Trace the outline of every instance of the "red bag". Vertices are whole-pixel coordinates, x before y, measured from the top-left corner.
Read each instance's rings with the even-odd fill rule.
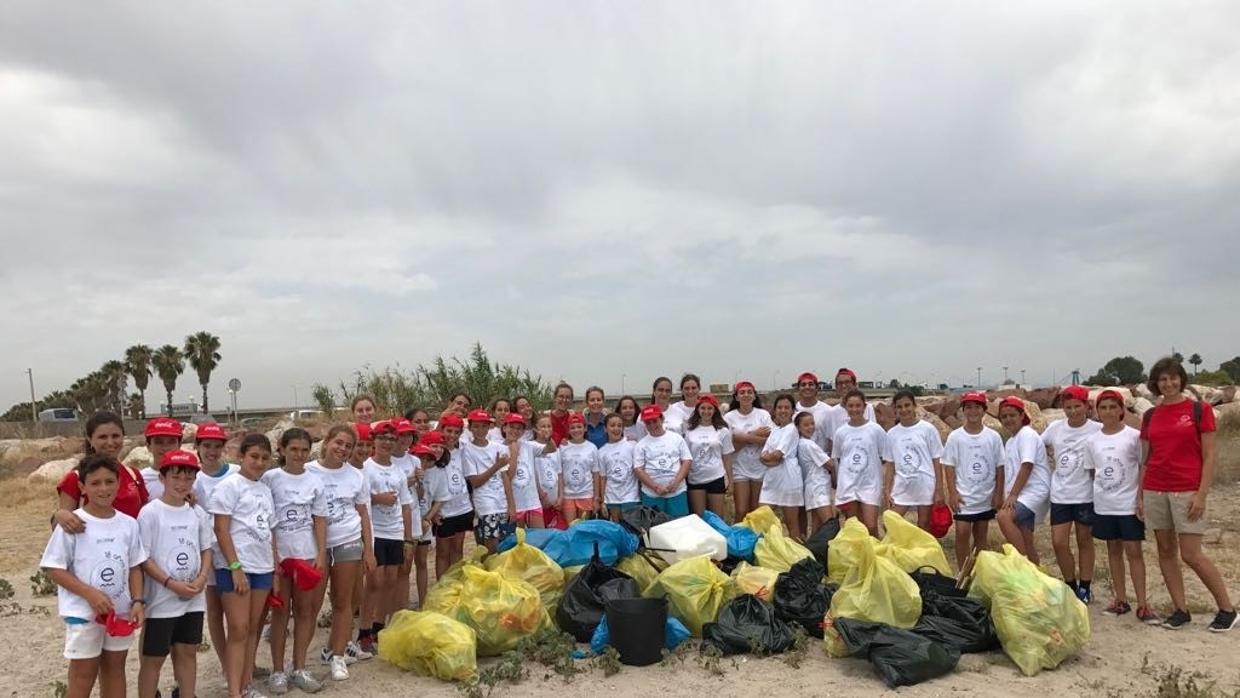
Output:
[[[294,558],[285,558],[280,564],[282,574],[286,577],[290,578],[295,586],[302,591],[309,591],[315,589],[322,579],[322,575],[316,567],[305,560]]]
[[[951,529],[953,521],[953,514],[950,508],[944,504],[933,505],[930,515],[930,525],[929,532],[937,538],[943,538]]]
[[[117,616],[114,611],[109,611],[106,617],[102,615],[98,615],[95,620],[98,623],[105,626],[105,631],[108,636],[117,637],[126,637],[131,635],[139,626],[136,622]]]

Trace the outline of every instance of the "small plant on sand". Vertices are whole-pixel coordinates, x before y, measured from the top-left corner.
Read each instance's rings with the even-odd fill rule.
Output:
[[[0,578],[0,599],[7,599],[11,598],[15,595],[15,591],[11,583],[6,579]]]
[[[716,676],[722,676],[726,674],[726,670],[723,665],[722,660],[724,655],[720,649],[713,645],[703,645],[700,653],[697,659],[698,664],[711,675]]]
[[[600,669],[605,677],[609,677],[621,671],[622,666],[619,653],[613,646],[607,646],[604,650],[602,654],[598,655],[592,662],[593,666]]]
[[[669,650],[665,648],[661,651],[662,657],[660,661],[660,666],[667,668],[677,668],[684,665],[689,652],[688,642],[683,642],[674,650]]]
[[[30,581],[33,594],[37,597],[54,595],[57,591],[57,587],[45,570],[40,568],[35,574],[30,577]]]
[[[495,664],[480,671],[475,679],[458,685],[458,690],[462,692],[469,698],[489,698],[497,686],[506,682],[514,684],[519,683],[529,676],[529,671],[524,665],[524,659],[517,651],[511,651],[504,654],[500,661]]]
[[[576,665],[573,653],[576,648],[575,639],[570,635],[550,626],[534,634],[523,639],[518,643],[515,653],[523,660],[536,662],[550,669],[550,672],[544,675],[544,679],[549,678],[553,673],[562,677],[566,683],[582,670]]]
[[[807,658],[809,646],[809,636],[801,626],[795,626],[793,633],[793,642],[792,647],[780,658],[784,663],[790,667],[796,669],[800,669],[802,662]]]
[[[57,680],[50,684],[53,698],[64,698],[67,694],[67,685],[64,681]]]

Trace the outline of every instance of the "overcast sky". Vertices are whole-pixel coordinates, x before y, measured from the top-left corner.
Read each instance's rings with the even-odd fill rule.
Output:
[[[64,386],[139,342],[158,346],[203,328],[221,336],[223,360],[210,394],[222,406],[228,377],[242,379],[241,405],[286,404],[365,365],[411,367],[440,353],[465,355],[476,339],[497,359],[576,384],[646,391],[655,375],[696,371],[707,382],[789,382],[798,370],[852,366],[866,378],[953,383],[1001,380],[1003,364],[1041,384],[1130,352],[1148,363],[1172,348],[1204,355],[1207,369],[1240,352],[1236,305],[1240,281],[1240,2],[994,3],[654,2],[220,3],[13,2],[0,11],[0,313],[0,410],[28,396],[25,368],[33,368],[39,394]],[[177,400],[198,390],[187,372]]]

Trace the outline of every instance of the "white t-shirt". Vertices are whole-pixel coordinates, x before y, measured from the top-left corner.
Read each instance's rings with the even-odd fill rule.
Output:
[[[210,549],[214,539],[210,516],[199,507],[186,504],[174,507],[160,500],[153,500],[140,510],[137,521],[141,537],[150,559],[175,581],[190,582],[201,573],[201,552]],[[171,591],[151,577],[146,576],[143,597],[147,602],[145,611],[148,618],[177,618],[187,613],[205,611],[205,594],[201,592],[189,598],[183,598]]]
[[[558,450],[550,453],[543,453],[541,449],[546,447],[546,443],[534,442],[540,449],[534,460],[538,486],[543,496],[554,504],[560,496],[562,469]]]
[[[1035,513],[1037,519],[1043,519],[1049,511],[1050,475],[1045,448],[1038,433],[1031,426],[1024,426],[1005,443],[1005,496],[1010,495],[1023,463],[1028,462],[1034,464],[1032,470],[1017,499],[1022,504]]]
[[[755,444],[747,444],[736,449],[734,460],[734,476],[753,480],[764,478],[766,468],[760,461],[762,446]],[[764,426],[773,428],[773,423],[769,414],[765,409],[754,408],[747,414],[743,414],[738,410],[731,410],[724,414],[724,419],[733,434],[752,432]]]
[[[229,476],[239,471],[239,465],[225,463],[215,475],[208,475],[202,472],[197,475],[193,487],[193,492],[199,508],[205,514],[212,493],[217,485]],[[213,560],[222,558],[223,554],[214,535],[212,527],[212,542],[211,547]],[[209,585],[214,585],[214,577],[210,576],[208,580]],[[208,519],[213,519],[208,513]]]
[[[918,420],[912,427],[906,427],[898,423],[887,432],[891,451],[890,457],[894,467],[894,475],[891,494],[895,504],[903,506],[928,506],[932,504],[936,489],[941,486],[936,480],[934,460],[943,456],[943,445],[937,429],[927,421]]]
[[[598,451],[600,470],[606,477],[604,503],[615,505],[640,501],[639,492],[639,483],[633,469],[636,443],[624,439],[606,444]]]
[[[624,438],[629,441],[638,442],[648,434],[646,427],[641,421],[637,421],[632,425],[624,426]]]
[[[507,513],[507,498],[503,484],[505,470],[501,469],[480,486],[475,486],[473,492],[474,509],[479,516]],[[501,445],[489,441],[482,448],[471,443],[465,443],[460,446],[461,455],[462,473],[467,477],[479,475],[492,467],[500,455],[507,456],[508,450]]]
[[[1081,427],[1071,427],[1065,419],[1052,422],[1040,437],[1048,450],[1048,459],[1052,464],[1050,496],[1052,502],[1062,504],[1078,504],[1092,501],[1093,485],[1090,475],[1082,462],[1085,444],[1089,437],[1101,430],[1101,423],[1087,419]]]
[[[831,501],[831,475],[825,466],[829,460],[828,456],[814,440],[803,437],[799,439],[797,451],[798,463],[802,473],[805,499],[805,506],[810,509],[815,509],[830,505]]]
[[[537,469],[535,463],[538,456],[544,450],[545,445],[518,440],[517,457],[516,466],[510,465],[513,473],[512,480],[513,496],[517,512],[522,512],[530,510],[541,510],[541,501],[539,497]],[[504,444],[505,451],[509,451],[509,446]]]
[[[695,485],[710,483],[725,476],[723,456],[733,454],[735,450],[731,436],[731,430],[726,427],[717,429],[713,426],[701,425],[684,435],[692,457],[692,464],[687,477],[688,482]]]
[[[274,505],[271,491],[263,482],[251,480],[239,472],[227,478],[215,488],[207,511],[214,515],[225,515],[231,517],[229,529],[235,552],[244,572],[248,574],[263,574],[273,572],[275,567],[272,546],[272,530],[276,524]],[[230,561],[222,557],[214,562],[216,569],[227,569]]]
[[[795,424],[795,417],[802,412],[808,412],[813,415],[815,427],[813,439],[820,447],[825,450],[833,433],[831,429],[834,423],[831,405],[820,400],[809,406],[803,405],[799,400],[794,403],[793,418]]]
[[[559,446],[564,495],[566,499],[594,498],[594,474],[600,472],[597,447],[587,440],[576,445],[566,438]]]
[[[411,538],[416,539],[422,536],[420,517],[413,515],[414,496],[409,488],[405,474],[395,464],[386,466],[370,458],[364,463],[363,472],[366,481],[367,495],[370,500],[370,513],[372,536],[377,539],[394,540],[401,541],[405,540],[403,512],[404,507],[409,506],[412,521]],[[371,498],[374,494],[395,493],[396,503],[389,505],[376,504]]]
[[[445,519],[471,512],[473,508],[462,468],[461,449],[450,450],[450,461],[442,467],[436,466],[429,469],[425,476],[425,486],[430,487],[432,501],[442,503],[440,513]]]
[[[848,424],[849,420],[846,407],[841,403],[831,407],[831,415],[828,422],[827,431],[828,437],[833,438],[835,433],[839,428]],[[875,415],[873,405],[867,402],[864,414],[864,417],[867,422],[875,422]]]
[[[142,469],[140,473],[144,481],[148,494],[148,501],[153,501],[162,497],[165,488],[159,477],[159,473],[156,468],[149,466]]]
[[[59,526],[54,527],[40,562],[40,567],[66,570],[88,585],[102,591],[111,599],[117,616],[129,618],[132,597],[129,588],[129,572],[131,568],[141,565],[147,558],[137,522],[127,515],[116,510],[110,518],[98,518],[79,508],[73,513],[86,524],[85,532],[69,535]],[[63,618],[93,619],[97,616],[86,599],[58,586],[58,614]]]
[[[1093,471],[1093,504],[1095,514],[1116,516],[1136,514],[1137,498],[1141,496],[1139,479],[1141,448],[1139,430],[1125,425],[1120,432],[1110,435],[1097,431],[1086,440],[1082,453],[1082,467]]]
[[[337,468],[326,468],[316,460],[306,464],[306,471],[319,477],[326,505],[327,526],[326,537],[327,548],[333,548],[362,538],[361,517],[357,507],[369,505],[369,496],[362,471],[346,462]]]
[[[408,483],[414,477],[414,473],[418,465],[418,459],[408,453],[399,456],[395,455],[391,456],[392,465],[396,467],[405,477]]]
[[[1003,440],[996,430],[983,426],[978,434],[971,434],[963,426],[954,430],[949,434],[941,459],[943,466],[954,470],[956,487],[960,500],[960,509],[957,514],[980,514],[993,509],[993,498],[998,467],[1004,463]]]
[[[891,451],[886,432],[874,422],[870,421],[858,426],[843,424],[832,437],[832,455],[837,465],[836,502],[840,504],[858,501],[862,503],[876,506],[881,504],[882,463],[891,459]]]
[[[689,407],[682,400],[669,405],[664,412],[664,430],[681,434],[687,421],[692,415],[695,407]]]
[[[319,552],[313,529],[313,517],[328,517],[328,501],[325,496],[323,482],[318,475],[307,470],[300,474],[293,474],[281,468],[275,468],[264,473],[260,480],[271,490],[276,516],[276,537],[277,555],[280,560],[291,558],[313,561]]]
[[[659,485],[666,485],[675,479],[680,470],[682,461],[693,459],[683,438],[677,433],[666,431],[663,435],[657,437],[649,434],[638,443],[634,451],[634,468],[643,468],[649,478]],[[687,485],[682,481],[674,491],[664,495],[659,495],[642,485],[642,492],[650,497],[672,497],[686,491]]]
[[[503,445],[504,443],[504,439],[500,426],[494,426],[489,429],[487,435],[487,440],[496,443]]]
[[[800,436],[794,424],[790,423],[780,427],[772,426],[772,430],[761,450],[764,453],[780,452],[784,456],[778,465],[768,466],[764,477],[760,495],[760,501],[767,500],[773,504],[784,506],[792,506],[796,503],[784,504],[788,499],[784,496],[793,493],[801,493],[801,497],[792,497],[803,500],[804,481],[798,457],[799,452]]]

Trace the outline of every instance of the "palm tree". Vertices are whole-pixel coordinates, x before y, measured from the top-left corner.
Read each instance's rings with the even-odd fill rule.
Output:
[[[211,374],[222,358],[218,351],[221,342],[218,337],[205,331],[200,331],[185,338],[184,352],[186,359],[197,374],[203,393],[202,412],[208,414],[208,386]]]
[[[146,419],[145,404],[145,394],[151,375],[151,365],[153,350],[149,345],[139,344],[126,349],[125,358],[126,369],[133,378],[139,394],[140,418]]]
[[[100,370],[105,386],[105,401],[108,407],[117,414],[122,414],[124,405],[128,376],[125,364],[118,360],[111,360],[104,363]]]
[[[167,396],[167,409],[170,416],[172,414],[173,396],[177,379],[184,371],[185,358],[180,349],[173,345],[169,344],[159,347],[152,356],[152,363],[158,375],[166,390]]]
[[[1196,377],[1199,371],[1199,367],[1204,361],[1200,354],[1194,352],[1188,359],[1189,363],[1194,366],[1194,377]]]

